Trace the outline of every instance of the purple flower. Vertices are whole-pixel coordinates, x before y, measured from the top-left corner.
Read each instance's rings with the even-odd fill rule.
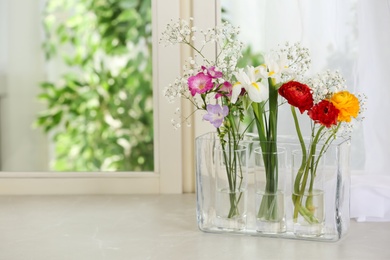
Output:
[[[206,75],[202,72],[201,72],[197,74],[197,75],[189,77],[188,80],[189,89],[190,91],[192,96],[195,96],[196,93],[202,94],[213,88],[212,78],[210,76]]]
[[[225,117],[228,115],[229,111],[228,107],[226,106],[221,107],[219,104],[214,104],[216,105],[210,104],[208,104],[206,108],[208,113],[207,114],[203,116],[203,119],[210,122],[212,124],[217,128],[219,128],[221,125]]]
[[[201,66],[201,69],[204,71],[206,71],[207,75],[214,79],[221,78],[223,75],[223,73],[219,71],[216,71],[215,66],[209,67],[211,68],[206,68],[205,66]]]

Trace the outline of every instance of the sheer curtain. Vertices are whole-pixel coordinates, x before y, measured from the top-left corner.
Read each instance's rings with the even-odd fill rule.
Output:
[[[390,117],[389,113],[390,109],[390,70],[390,1],[386,0],[378,1],[360,0],[358,8],[359,54],[358,70],[359,74],[359,88],[367,94],[368,102],[365,121],[363,125],[364,131],[365,152],[366,156],[364,171],[364,175],[357,176],[353,176],[352,203],[352,214],[361,221],[390,221],[390,173],[389,169],[390,161],[390,125],[388,120]]]
[[[314,74],[328,69],[333,70],[339,70],[345,78],[348,87],[351,92],[364,92],[368,99],[365,119],[362,124],[356,124],[352,137],[351,156],[352,179],[351,210],[351,216],[361,221],[390,221],[390,171],[387,171],[390,157],[390,127],[389,123],[390,97],[390,0],[346,0],[342,1],[334,0],[277,0],[273,1],[259,0],[221,0],[222,5],[226,10],[226,18],[236,25],[241,27],[241,38],[245,44],[249,44],[257,51],[266,51],[286,42],[301,42],[303,46],[308,47],[312,58],[312,68],[309,74]],[[280,134],[289,134],[289,129],[283,126],[283,122],[292,123],[287,120],[290,116],[281,112]]]

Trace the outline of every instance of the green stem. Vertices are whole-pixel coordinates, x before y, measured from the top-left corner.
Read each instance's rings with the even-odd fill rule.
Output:
[[[306,160],[306,149],[305,142],[302,135],[300,128],[299,122],[297,116],[296,111],[294,106],[290,106],[291,110],[293,116],[295,127],[299,140],[301,146],[302,154],[302,158],[301,165],[299,171],[300,172],[303,170],[304,164]]]
[[[311,146],[310,155],[312,157],[314,157],[316,152],[316,148],[318,143],[320,134],[325,127],[326,126],[321,126],[318,130],[318,131],[314,140]],[[311,175],[312,175],[310,183],[309,192],[310,194],[313,190],[314,180],[316,173],[316,168],[314,165],[314,161],[311,161],[310,163],[310,167],[309,167],[312,173]],[[316,161],[317,162],[316,164],[318,164],[321,154],[322,153],[320,153]]]
[[[311,162],[311,178],[309,188],[309,194],[313,194],[312,193],[314,188],[314,181],[316,177],[317,173],[317,171],[320,160],[330,146],[331,142],[338,130],[341,124],[339,123],[335,129],[334,129],[332,134],[330,135],[322,146],[320,151],[316,157],[316,160]],[[313,209],[313,196],[309,195],[307,199],[305,204],[306,208],[310,211],[314,210]],[[315,146],[314,153],[316,149],[316,147]],[[319,129],[319,133],[320,131],[322,129]]]
[[[300,172],[302,167],[300,168],[295,181],[294,186],[294,194],[293,198],[294,204],[294,209],[293,218],[296,222],[298,217],[298,212],[310,223],[318,223],[318,221],[313,215],[310,209],[311,209],[312,198],[309,196],[306,202],[306,207],[303,207],[302,202],[306,187],[308,178],[310,173],[311,178],[310,179],[309,195],[312,194],[315,175],[313,158],[315,154],[317,145],[322,131],[326,126],[321,126],[318,130],[312,142],[311,142],[309,154],[307,159],[304,163],[304,168],[302,172]]]
[[[341,125],[341,123],[340,122],[334,130],[333,129],[333,134],[328,137],[321,149],[318,157],[317,158],[315,165],[315,171],[316,171],[321,157],[322,157],[323,154],[325,154],[331,143],[332,139],[336,138],[335,137],[335,135],[339,129]]]
[[[268,79],[269,95],[268,104],[269,108],[268,113],[268,119],[265,109],[264,111],[265,102],[258,104],[252,104],[256,120],[259,136],[263,162],[264,162],[265,172],[266,178],[265,195],[262,199],[258,212],[258,217],[267,220],[276,220],[278,217],[277,196],[278,188],[278,166],[277,143],[277,130],[278,108],[278,92],[274,80],[270,78]]]
[[[294,209],[294,219],[296,219],[298,214],[299,206],[298,201],[299,203],[299,197],[294,194],[299,194],[299,185],[301,181],[304,171],[305,164],[307,155],[305,143],[301,132],[300,127],[295,108],[294,106],[290,106],[291,110],[293,116],[295,127],[299,140],[301,148],[302,153],[302,157],[301,164],[294,182],[294,191],[292,197],[295,206]]]
[[[277,127],[278,105],[278,92],[272,79],[270,77],[269,82],[269,123],[268,136],[269,150],[267,151],[269,159],[271,165],[269,166],[270,174],[269,182],[270,186],[268,187],[271,192],[275,193],[278,188],[278,182],[277,159]]]
[[[240,155],[237,154],[240,138],[237,134],[239,129],[236,127],[234,119],[232,115],[229,115],[227,118],[229,125],[229,129],[231,130],[227,132],[228,141],[222,139],[222,134],[220,129],[218,127],[217,132],[221,139],[220,141],[221,143],[224,163],[228,181],[229,191],[230,208],[228,214],[227,218],[232,218],[239,215],[239,204],[242,197],[241,187],[243,182],[242,167]]]

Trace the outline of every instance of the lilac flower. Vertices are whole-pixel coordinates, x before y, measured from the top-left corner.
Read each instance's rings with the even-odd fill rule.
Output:
[[[213,88],[212,77],[209,76],[204,74],[205,73],[201,72],[197,74],[197,75],[189,77],[188,80],[189,89],[191,93],[192,96],[195,96],[196,93],[202,94]]]
[[[214,79],[220,78],[224,75],[223,74],[222,72],[216,70],[215,66],[209,67],[211,68],[206,68],[205,66],[201,66],[201,69],[207,73],[207,75]]]
[[[214,104],[208,104],[206,108],[208,113],[209,114],[204,115],[203,118],[204,120],[208,121],[212,124],[217,128],[219,128],[221,125],[225,117],[228,115],[229,111],[228,107],[226,106],[222,106],[222,107],[218,104],[212,105]]]

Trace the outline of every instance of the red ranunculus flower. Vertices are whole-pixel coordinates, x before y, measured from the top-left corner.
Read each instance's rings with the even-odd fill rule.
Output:
[[[296,81],[289,81],[281,86],[278,91],[280,95],[286,99],[290,105],[296,107],[300,110],[301,114],[306,110],[312,109],[313,105],[313,97],[311,91],[311,89],[306,85]]]
[[[312,107],[308,112],[309,117],[317,123],[321,124],[327,127],[328,128],[332,126],[337,124],[337,120],[339,112],[339,111],[330,101],[326,100],[322,100],[317,104]]]

